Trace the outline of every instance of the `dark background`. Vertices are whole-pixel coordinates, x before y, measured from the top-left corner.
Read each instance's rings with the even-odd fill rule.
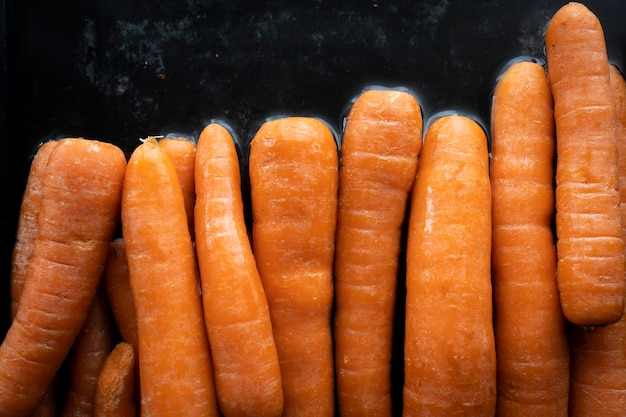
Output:
[[[8,326],[8,276],[20,202],[33,152],[42,140],[64,136],[82,136],[116,143],[129,155],[143,136],[176,133],[196,136],[207,123],[215,118],[229,124],[244,147],[264,120],[277,115],[313,115],[324,119],[339,133],[350,102],[364,87],[375,84],[389,87],[402,86],[416,94],[422,104],[425,119],[442,110],[457,110],[476,118],[487,128],[492,87],[500,70],[508,61],[522,55],[543,58],[543,31],[552,14],[566,1],[462,1],[458,0],[390,1],[377,0],[349,1],[137,0],[26,1],[5,0],[0,11],[2,39],[0,65],[2,188],[2,209],[0,335],[4,335]],[[600,19],[605,29],[610,59],[623,69],[626,34],[626,2],[597,0],[584,2]]]

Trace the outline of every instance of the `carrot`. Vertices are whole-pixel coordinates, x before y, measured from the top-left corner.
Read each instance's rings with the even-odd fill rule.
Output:
[[[571,348],[572,352],[571,365],[570,411],[570,416],[575,417],[598,415],[610,417],[624,416],[626,408],[626,314],[619,322],[605,326],[573,326],[571,330]],[[612,96],[616,106],[617,120],[618,156],[620,185],[626,183],[626,84],[619,70],[611,64],[610,71]],[[620,188],[620,208],[623,224],[626,219],[626,188]],[[626,230],[622,228],[622,237],[626,239]]]
[[[335,316],[334,323],[335,361],[339,414],[345,416],[392,415],[391,370],[392,345],[398,269],[402,230],[409,194],[415,178],[422,137],[422,119],[420,106],[410,93],[391,90],[370,90],[361,94],[351,108],[342,138],[335,268]]]
[[[175,168],[182,189],[189,229],[193,240],[194,238],[194,216],[195,194],[194,173],[196,146],[195,142],[185,137],[173,137],[168,136],[159,140],[159,143],[169,156]]]
[[[186,216],[182,191],[174,166],[166,153],[158,144],[155,138],[149,137],[133,151],[128,164],[122,197],[122,228],[128,261],[130,284],[137,315],[138,347],[138,358],[140,379],[141,415],[177,416],[186,415],[198,417],[217,415],[217,409],[208,342],[204,325],[196,262]]]
[[[334,375],[331,318],[331,310],[333,299],[333,264],[336,223],[338,180],[338,154],[333,135],[325,123],[315,118],[299,117],[285,117],[265,122],[256,133],[250,144],[249,164],[252,216],[252,244],[261,278],[267,295],[282,376],[284,399],[284,416],[329,416],[334,414]]]
[[[0,416],[23,416],[33,411],[67,355],[75,338],[85,322],[102,274],[110,240],[118,223],[121,191],[126,162],[123,152],[114,145],[87,139],[69,138],[60,141],[50,156],[42,186],[43,197],[38,223],[38,234],[27,278],[15,317],[0,348]]]
[[[135,391],[135,367],[136,361],[134,348],[130,343],[122,341],[117,344],[106,359],[101,370],[97,383],[94,402],[94,417],[134,417],[137,413],[137,409]]]
[[[626,285],[624,279],[624,245],[621,233],[617,171],[617,149],[615,133],[615,110],[610,95],[608,60],[603,30],[597,17],[583,4],[571,2],[557,11],[548,25],[545,36],[548,73],[554,99],[554,113],[557,140],[556,195],[557,278],[562,308],[566,318],[573,323],[581,325],[598,325],[616,322],[623,314]]]
[[[492,251],[492,271],[495,317],[494,326],[497,363],[497,416],[567,416],[569,376],[569,356],[564,317],[560,306],[556,278],[556,251],[552,229],[554,210],[553,161],[555,142],[551,93],[544,67],[539,63],[522,61],[513,64],[504,72],[498,82],[493,96],[491,125],[492,155],[491,163],[493,240]]]
[[[490,269],[491,231],[491,192],[489,176],[487,142],[484,132],[478,124],[465,116],[448,115],[438,117],[427,129],[421,151],[417,177],[411,200],[407,246],[406,306],[405,329],[405,379],[403,393],[403,416],[434,415],[457,416],[494,416],[496,400],[496,364],[492,316]]]
[[[69,361],[69,380],[63,408],[60,417],[68,417],[93,415],[95,395],[98,378],[104,363],[114,346],[112,318],[102,286],[96,295],[85,323],[77,336],[70,352]]]
[[[128,266],[128,262],[123,237],[115,238],[111,243],[103,277],[103,284],[111,310],[114,319],[122,340],[131,344],[136,351],[138,349],[137,332],[137,319],[135,307],[130,285]]]
[[[11,292],[11,319],[15,317],[27,275],[38,232],[37,222],[43,196],[42,182],[50,154],[57,145],[58,141],[47,141],[40,145],[32,161],[21,205],[16,236],[16,241],[13,249],[10,284]]]
[[[204,128],[199,138],[195,173],[197,199],[195,209],[196,245],[200,271],[205,319],[212,355],[217,395],[221,411],[226,416],[280,416],[283,409],[283,399],[280,367],[269,314],[268,304],[252,251],[245,224],[241,188],[239,161],[232,137],[226,128],[213,122]]]

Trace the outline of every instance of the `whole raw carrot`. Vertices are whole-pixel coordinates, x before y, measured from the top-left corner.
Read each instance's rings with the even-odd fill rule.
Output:
[[[559,9],[552,18],[547,28],[545,38],[548,73],[554,99],[554,113],[557,141],[556,186],[557,277],[563,312],[568,320],[578,325],[598,325],[616,322],[623,315],[625,290],[624,271],[624,245],[621,233],[617,171],[617,149],[615,133],[615,111],[610,91],[608,60],[603,30],[597,17],[586,7],[579,3],[571,2]]]
[[[493,241],[492,248],[492,273],[495,315],[494,325],[497,363],[497,416],[567,416],[569,377],[569,356],[564,317],[560,306],[556,278],[556,249],[551,225],[554,213],[553,163],[555,140],[551,93],[544,67],[538,63],[523,60],[508,67],[497,83],[493,98],[491,120],[491,161]]]
[[[570,416],[577,417],[600,415],[610,417],[624,416],[626,412],[626,314],[619,322],[605,326],[592,327],[584,326],[573,326],[571,332],[571,376],[570,399]],[[610,66],[611,88],[617,114],[618,170],[621,185],[626,183],[626,84],[619,70],[614,66]],[[620,208],[623,224],[626,224],[626,188],[620,188]],[[622,227],[622,237],[626,239],[626,230]]]
[[[284,396],[284,416],[330,416],[334,414],[334,375],[331,321],[331,310],[333,298],[333,264],[336,223],[338,183],[338,151],[333,135],[325,123],[315,118],[299,117],[287,117],[264,122],[250,143],[249,167],[253,224],[253,248],[268,301],[281,370]]]
[[[26,416],[36,407],[54,376],[66,357],[75,338],[83,326],[94,298],[102,274],[110,240],[118,223],[120,207],[120,198],[126,162],[123,152],[115,145],[87,139],[69,138],[60,141],[50,156],[42,186],[43,197],[38,223],[38,234],[27,278],[15,318],[0,348],[0,416]]]
[[[111,315],[104,291],[101,286],[95,297],[86,321],[76,338],[69,354],[69,377],[61,417],[88,416],[93,415],[96,389],[99,376],[104,363],[114,346],[113,325]]]
[[[280,416],[283,409],[283,398],[280,368],[267,301],[252,251],[244,219],[239,162],[233,139],[227,129],[218,124],[209,124],[201,133],[197,146],[196,173],[197,199],[195,209],[196,245],[201,278],[205,320],[211,348],[217,394],[220,409],[225,416]]]
[[[490,277],[491,230],[491,192],[489,176],[487,141],[483,130],[475,121],[463,116],[449,115],[438,117],[428,128],[424,139],[416,181],[411,200],[407,247],[405,342],[405,378],[403,394],[403,416],[439,415],[444,416],[494,416],[496,401],[496,364],[492,316],[492,297]]]
[[[140,379],[141,415],[146,416],[217,416],[217,409],[208,342],[203,317],[195,255],[189,231],[182,192],[175,169],[166,153],[151,136],[137,147],[131,155],[125,177],[122,199],[122,227],[129,269],[130,284],[137,316],[139,373]]]
[[[170,158],[175,168],[182,189],[189,229],[193,240],[194,238],[194,216],[195,194],[194,172],[195,160],[196,146],[195,142],[185,137],[167,136],[159,140],[159,144],[166,152]]]
[[[368,90],[361,94],[352,106],[346,123],[342,140],[339,185],[339,200],[335,263],[335,316],[334,323],[335,361],[339,415],[344,416],[392,415],[391,364],[395,306],[402,230],[409,194],[415,178],[422,139],[422,119],[420,106],[413,96],[407,92],[390,90]]]
[[[137,410],[135,386],[135,366],[136,362],[135,351],[132,345],[122,341],[116,345],[103,364],[97,383],[94,402],[94,417],[132,417],[137,415]]]

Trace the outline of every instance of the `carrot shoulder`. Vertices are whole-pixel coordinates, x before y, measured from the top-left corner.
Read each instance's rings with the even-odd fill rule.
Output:
[[[245,224],[241,188],[239,160],[233,139],[227,129],[218,124],[209,124],[200,135],[197,148],[196,173],[197,199],[195,209],[196,245],[201,278],[205,319],[212,355],[217,393],[220,408],[225,416],[280,416],[283,409],[283,399],[280,369],[267,300],[255,262]]]
[[[281,370],[285,403],[283,416],[329,416],[334,414],[334,375],[331,322],[331,310],[333,298],[333,265],[337,204],[338,172],[338,153],[333,134],[323,122],[317,119],[302,117],[286,117],[265,122],[251,141],[249,163],[253,225],[252,230],[253,248],[268,301]]]
[[[176,416],[187,415],[196,417],[217,415],[217,410],[208,342],[203,320],[196,261],[187,221],[182,192],[173,164],[154,138],[148,138],[133,151],[126,172],[122,197],[122,227],[129,269],[130,285],[136,310],[137,320],[141,407],[142,415]]]
[[[597,325],[615,322],[623,316],[625,291],[624,270],[624,245],[621,233],[617,171],[617,149],[615,131],[615,109],[611,98],[607,52],[602,28],[596,16],[582,4],[573,2],[564,6],[556,12],[547,28],[545,38],[548,73],[554,99],[554,114],[557,140],[556,187],[557,277],[563,311],[567,319],[578,325]]]
[[[43,197],[38,223],[38,235],[26,281],[15,318],[0,348],[0,416],[25,416],[34,409],[67,355],[74,340],[84,324],[99,283],[108,251],[108,246],[119,219],[120,198],[126,162],[123,152],[115,145],[84,139],[64,139],[59,142],[49,159],[42,185]]]
[[[334,323],[335,361],[339,414],[343,416],[392,415],[391,364],[395,306],[402,230],[409,194],[415,178],[422,139],[422,118],[419,104],[408,92],[389,90],[370,90],[361,94],[351,108],[342,138],[335,268],[335,316]]]
[[[569,380],[569,357],[565,321],[560,306],[556,278],[556,250],[551,226],[554,212],[553,163],[555,143],[551,94],[544,67],[536,62],[517,62],[507,69],[498,81],[492,102],[491,155],[492,207],[493,221],[492,270],[495,316],[494,320],[497,364],[497,416],[567,416]]]
[[[490,269],[491,231],[491,192],[489,176],[487,142],[484,132],[478,124],[466,117],[453,115],[439,117],[428,128],[424,139],[415,187],[411,199],[407,249],[405,354],[404,417],[424,415],[455,415],[494,416],[496,401],[496,364],[492,316]]]
[[[94,401],[94,417],[132,417],[137,415],[137,411],[135,387],[135,377],[136,373],[135,369],[136,359],[135,351],[132,345],[127,342],[122,341],[116,345],[112,351],[107,357],[102,367],[97,383]]]

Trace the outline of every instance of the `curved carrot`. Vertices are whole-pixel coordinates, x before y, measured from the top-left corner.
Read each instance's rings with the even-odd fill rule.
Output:
[[[478,124],[463,116],[451,115],[437,118],[427,130],[420,156],[417,178],[411,200],[407,248],[405,343],[405,371],[403,416],[439,415],[452,416],[465,415],[494,416],[496,399],[496,364],[492,316],[490,269],[491,231],[491,192],[489,176],[487,142],[484,132]]]
[[[94,417],[132,417],[137,415],[137,411],[135,387],[135,366],[136,362],[135,351],[132,345],[122,341],[116,345],[103,364],[97,383],[94,402]]]
[[[202,285],[205,319],[212,355],[217,393],[220,408],[225,416],[280,416],[283,409],[283,398],[280,369],[266,297],[255,262],[245,225],[241,189],[238,157],[232,137],[226,129],[218,124],[210,124],[201,133],[197,147],[196,176],[197,198],[195,210],[196,222],[196,245]]]
[[[600,415],[610,417],[624,416],[626,408],[626,314],[621,320],[613,324],[598,327],[574,326],[571,331],[571,364],[570,417],[578,417]],[[610,66],[611,88],[617,114],[618,154],[620,185],[626,182],[626,84],[619,70],[615,66]],[[620,188],[620,197],[622,222],[626,221],[626,189]],[[622,236],[626,239],[626,230],[622,228]]]
[[[123,152],[114,145],[92,140],[72,138],[61,140],[50,156],[43,182],[43,198],[38,223],[39,232],[26,281],[15,318],[0,348],[0,416],[23,416],[33,411],[67,355],[74,340],[85,321],[101,278],[110,240],[118,223],[121,191],[126,161]]]
[[[402,230],[409,194],[415,178],[422,137],[422,118],[419,104],[409,93],[390,90],[370,90],[363,93],[354,103],[348,116],[342,141],[339,187],[339,201],[335,264],[335,316],[334,323],[335,361],[339,415],[344,416],[392,415],[391,360],[398,267]]]
[[[253,224],[252,231],[252,243],[259,271],[267,296],[281,370],[284,396],[284,416],[328,416],[334,413],[334,386],[331,320],[331,309],[333,298],[333,263],[337,205],[338,171],[338,151],[332,132],[323,122],[315,118],[287,117],[266,122],[259,129],[250,144],[249,167]]]
[[[76,338],[69,355],[69,379],[63,407],[60,417],[87,416],[93,415],[95,396],[98,378],[104,363],[114,346],[112,320],[104,291],[101,287],[95,297],[86,321]]]
[[[217,410],[208,342],[204,324],[195,257],[186,217],[182,192],[173,163],[153,137],[147,139],[134,150],[128,163],[122,197],[122,228],[128,261],[130,282],[137,315],[139,375],[140,379],[141,414],[145,416],[153,415],[217,416]]]
[[[513,64],[506,70],[497,83],[493,98],[491,126],[492,152],[491,164],[493,232],[492,265],[495,317],[494,326],[497,357],[497,416],[567,416],[569,377],[569,356],[564,317],[560,306],[556,281],[556,250],[551,226],[554,212],[553,161],[555,142],[551,94],[544,67],[537,63],[525,61]]]
[[[563,312],[568,320],[578,325],[596,325],[614,323],[623,316],[626,285],[624,278],[624,245],[621,233],[617,171],[617,150],[615,134],[615,112],[610,93],[608,60],[603,30],[596,16],[581,3],[570,2],[557,11],[548,25],[545,37],[548,72],[554,99],[554,113],[557,139],[556,193],[557,277]]]
[[[184,137],[172,137],[168,136],[159,140],[159,144],[166,152],[170,158],[175,168],[182,189],[189,229],[193,240],[194,238],[194,216],[195,194],[194,169],[195,163],[196,145],[194,141]]]

